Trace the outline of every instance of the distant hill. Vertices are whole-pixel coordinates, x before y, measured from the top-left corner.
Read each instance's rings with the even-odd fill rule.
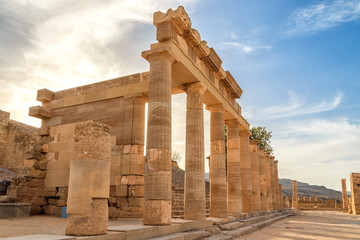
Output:
[[[319,197],[325,199],[336,199],[341,200],[342,198],[342,193],[339,191],[329,189],[323,186],[314,185],[310,185],[307,183],[299,182],[298,180],[297,184],[298,196]],[[289,179],[279,179],[279,184],[282,184],[283,194],[287,195],[288,196],[292,196],[292,181]]]
[[[297,184],[298,192],[298,196],[305,197],[303,196],[312,197],[320,197],[324,199],[336,199],[341,200],[342,198],[342,192],[330,189],[329,189],[323,186],[314,185],[310,185],[307,183],[299,182],[298,180]],[[282,184],[283,194],[287,195],[288,196],[292,196],[292,181],[289,179],[279,179],[279,184]],[[205,173],[206,182],[207,181],[209,181],[209,173]],[[351,192],[348,192],[349,197],[351,196]]]

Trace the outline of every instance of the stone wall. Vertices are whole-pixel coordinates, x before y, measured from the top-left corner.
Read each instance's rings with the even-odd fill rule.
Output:
[[[39,138],[37,133],[38,129],[34,127],[15,121],[10,119],[10,113],[6,112],[0,110],[0,168],[3,168],[11,170],[15,172],[19,172],[24,166],[26,160],[31,157],[33,147],[37,144]]]

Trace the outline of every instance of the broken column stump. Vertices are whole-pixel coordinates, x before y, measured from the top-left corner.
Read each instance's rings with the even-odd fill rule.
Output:
[[[66,235],[84,236],[105,234],[107,232],[108,216],[108,205],[110,178],[110,155],[111,151],[110,134],[110,127],[104,124],[93,122],[83,122],[76,124],[75,129],[73,153],[73,158],[70,165],[70,171],[68,197],[67,209],[68,217],[66,225]]]

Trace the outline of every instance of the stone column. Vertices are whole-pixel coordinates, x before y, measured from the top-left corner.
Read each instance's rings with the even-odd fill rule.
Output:
[[[347,211],[348,203],[347,191],[346,186],[346,179],[341,179],[342,187],[342,196],[343,210],[346,211]]]
[[[270,158],[271,180],[271,186],[272,196],[272,200],[273,210],[274,210],[278,209],[276,207],[277,198],[276,200],[276,190],[275,177],[274,162],[274,158],[272,155]]]
[[[252,181],[251,166],[250,153],[249,140],[250,132],[248,131],[240,131],[240,156],[241,176],[242,198],[242,209],[243,213],[251,213],[253,212],[252,207]]]
[[[252,183],[252,200],[253,212],[260,212],[261,210],[261,202],[260,189],[259,168],[258,148],[257,143],[258,145],[258,140],[250,140],[250,155],[251,163]]]
[[[279,196],[280,204],[280,208],[282,211],[285,207],[284,199],[282,191],[282,184],[279,184]]]
[[[261,208],[261,211],[267,211],[267,199],[266,180],[266,168],[264,152],[263,150],[259,150],[258,152],[259,166],[260,188]]]
[[[222,104],[217,105],[207,106],[207,109],[211,111],[210,128],[211,151],[210,156],[210,216],[220,218],[227,217],[227,183],[226,174],[225,151],[225,143],[224,120],[224,109]]]
[[[171,202],[172,190],[171,185],[172,181],[171,172],[172,165],[171,158],[171,72],[174,59],[167,51],[161,52],[153,52],[146,56],[143,55],[150,63],[149,93],[148,102],[148,115],[147,136],[144,181],[144,206],[143,223],[146,225],[171,225]]]
[[[356,215],[360,215],[360,173],[351,173],[350,176],[351,194],[352,198],[351,203],[352,201],[352,214]]]
[[[279,186],[278,169],[278,161],[274,161],[274,165],[275,181],[276,199],[276,203],[275,205],[277,210],[280,210],[281,208],[281,204],[280,193]]]
[[[117,207],[122,208],[123,213],[135,217],[142,217],[144,209],[144,149],[145,127],[145,110],[146,98],[141,95],[129,96],[124,97],[124,110],[125,114],[124,123],[124,130],[120,174],[120,181],[115,181],[116,185]]]
[[[227,164],[228,196],[228,213],[230,214],[237,215],[242,213],[241,186],[241,179],[240,156],[240,148],[239,125],[239,121],[235,120],[230,120],[226,121],[227,129]]]
[[[75,129],[73,152],[73,158],[70,164],[70,170],[67,209],[68,217],[66,224],[66,235],[72,235],[81,236],[106,234],[108,222],[108,203],[110,184],[110,164],[111,154],[110,127],[104,124],[93,122],[83,122],[76,124]]]
[[[265,153],[265,163],[266,179],[266,183],[267,201],[267,210],[269,211],[273,210],[272,192],[271,174],[270,159],[269,153]]]
[[[185,176],[184,219],[190,219],[195,220],[202,219],[206,219],[206,209],[205,186],[205,164],[204,141],[204,123],[203,100],[203,94],[206,89],[200,82],[188,85],[187,85],[185,89],[187,96],[186,128],[186,146],[185,169]]]
[[[297,209],[298,207],[298,202],[297,187],[297,182],[296,180],[292,180],[293,191],[292,200],[292,207],[293,209]]]

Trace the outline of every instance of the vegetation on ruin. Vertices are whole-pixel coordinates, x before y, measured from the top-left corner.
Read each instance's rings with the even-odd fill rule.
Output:
[[[273,154],[273,149],[271,146],[271,142],[272,132],[267,130],[266,127],[263,127],[259,126],[257,127],[252,127],[250,130],[251,134],[250,139],[256,139],[259,141],[258,146],[260,149],[264,149],[264,151],[268,153],[272,156]]]

